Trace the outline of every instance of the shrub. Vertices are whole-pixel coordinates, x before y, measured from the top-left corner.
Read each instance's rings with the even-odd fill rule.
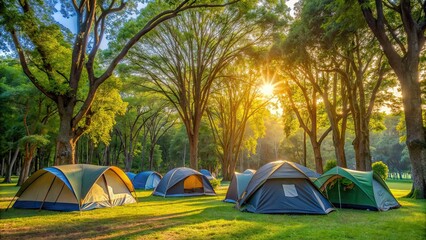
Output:
[[[377,161],[379,162],[374,162],[372,165],[372,170],[377,174],[384,180],[386,180],[388,175],[389,170],[387,165],[381,161]]]
[[[220,179],[215,179],[217,178],[209,180],[213,188],[214,189],[216,189],[219,185],[220,187],[221,181]]]
[[[337,166],[337,161],[333,159],[331,160],[327,160],[325,165],[324,168],[324,172],[325,172]]]

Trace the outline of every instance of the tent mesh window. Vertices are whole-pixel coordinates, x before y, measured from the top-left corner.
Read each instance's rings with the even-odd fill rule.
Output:
[[[287,197],[297,197],[298,195],[296,188],[294,184],[282,184],[283,189],[284,191],[284,195]]]

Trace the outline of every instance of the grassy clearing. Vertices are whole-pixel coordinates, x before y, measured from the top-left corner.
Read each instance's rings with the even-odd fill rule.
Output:
[[[65,213],[50,211],[11,209],[4,211],[13,195],[19,189],[11,184],[0,184],[0,207],[1,211],[0,228],[0,235],[2,239],[26,239],[30,238],[59,239],[286,239],[378,239],[426,239],[426,201],[399,198],[402,208],[385,212],[376,212],[342,209],[325,216],[299,215],[265,215],[240,212],[233,208],[232,204],[222,202],[227,189],[226,185],[217,189],[218,197],[164,198],[151,196],[151,191],[137,191],[139,203],[106,209],[99,209],[90,211]],[[389,186],[397,197],[407,194],[411,187],[411,183],[391,181]]]

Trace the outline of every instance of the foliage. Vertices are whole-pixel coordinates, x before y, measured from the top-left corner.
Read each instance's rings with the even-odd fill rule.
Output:
[[[91,122],[84,134],[88,134],[91,139],[96,146],[100,142],[107,144],[111,141],[111,132],[113,128],[116,123],[116,116],[125,114],[128,103],[123,101],[120,94],[121,84],[120,79],[114,77],[110,77],[104,84],[102,84],[97,93],[93,104],[91,110],[91,115],[86,117],[90,119]]]
[[[372,168],[373,172],[377,174],[384,180],[386,180],[387,179],[389,170],[387,165],[381,161],[377,161],[372,164]]]
[[[337,161],[333,159],[328,159],[330,160],[327,160],[325,165],[324,168],[324,172],[326,172],[331,169],[337,166]]]
[[[221,185],[221,179],[215,178],[211,179],[209,181],[213,188],[216,189]]]

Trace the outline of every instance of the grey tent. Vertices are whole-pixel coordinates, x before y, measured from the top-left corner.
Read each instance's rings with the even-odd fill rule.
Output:
[[[197,171],[190,168],[181,167],[173,169],[166,173],[157,186],[152,195],[158,196],[169,197],[192,196],[207,195],[216,195],[215,191],[214,191],[212,186],[206,176]]]
[[[242,194],[245,190],[248,184],[255,172],[254,170],[248,169],[241,173],[235,172],[232,178],[228,188],[224,202],[235,203],[240,198]]]
[[[241,198],[237,203],[237,208],[241,210],[256,213],[285,213],[308,214],[326,214],[334,210],[330,202],[324,197],[316,186],[312,182],[294,163],[286,161],[276,161],[264,165],[254,174]]]
[[[297,166],[302,172],[312,180],[315,180],[321,176],[322,175],[300,164],[293,162],[293,164]]]

